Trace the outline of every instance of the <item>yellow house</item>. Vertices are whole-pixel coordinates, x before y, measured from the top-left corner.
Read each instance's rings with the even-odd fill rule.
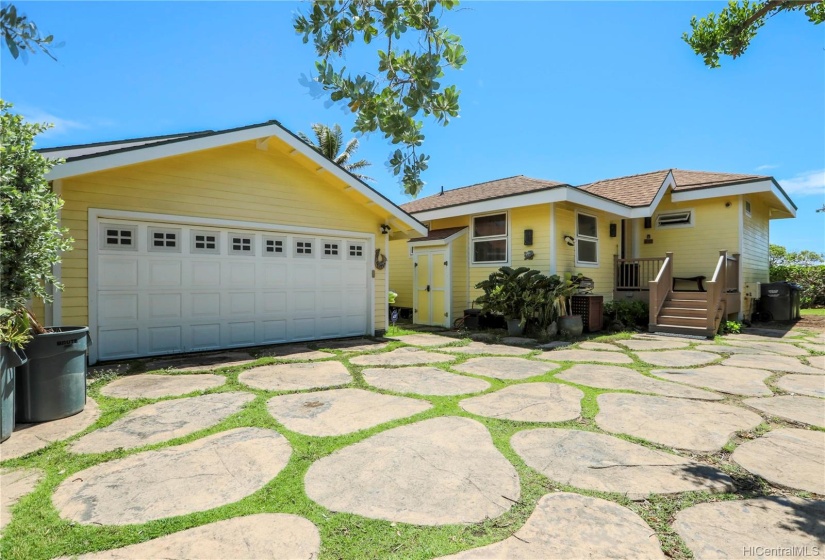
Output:
[[[546,274],[571,275],[580,273],[594,280],[594,292],[610,299],[636,298],[650,303],[650,331],[713,334],[723,316],[749,316],[759,283],[768,281],[768,244],[770,219],[795,217],[796,206],[772,177],[671,169],[590,183],[576,187],[563,183],[516,176],[449,190],[400,206],[429,228],[428,235],[406,241],[398,239],[390,242],[391,288],[398,293],[397,305],[411,308],[416,323],[448,326],[463,315],[481,293],[473,287],[501,266],[534,268]]]
[[[46,177],[65,202],[60,219],[76,242],[56,272],[66,289],[54,294],[54,303],[38,310],[50,325],[89,325],[93,340],[90,362],[190,351],[207,350],[368,334],[384,330],[387,324],[388,256],[391,236],[414,237],[427,234],[425,227],[367,185],[323,157],[275,121],[247,127],[41,150],[46,157],[66,159]]]

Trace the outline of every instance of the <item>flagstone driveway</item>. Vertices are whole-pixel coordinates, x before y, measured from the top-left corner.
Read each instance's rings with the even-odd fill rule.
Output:
[[[391,551],[396,557],[505,558],[661,558],[691,553],[698,558],[754,556],[747,551],[787,548],[825,553],[825,369],[821,335],[753,333],[714,342],[644,334],[591,341],[548,352],[524,339],[516,345],[466,340],[448,332],[401,336],[395,341],[364,339],[139,362],[92,383],[87,411],[73,418],[22,428],[1,446],[3,558],[148,558],[162,553],[177,558],[231,557],[256,558],[378,557],[388,554],[382,539],[401,539]],[[340,533],[340,520],[371,527],[371,533]],[[664,517],[653,507],[669,498],[675,510]],[[281,505],[279,492],[294,492],[290,504]],[[468,538],[463,526],[485,527]],[[33,516],[47,520],[31,526]]]

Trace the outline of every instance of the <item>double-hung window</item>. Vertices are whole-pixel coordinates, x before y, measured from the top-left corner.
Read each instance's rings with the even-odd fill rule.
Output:
[[[481,216],[477,216],[472,219],[472,245],[473,263],[508,263],[508,226],[506,212]]]
[[[577,266],[594,266],[598,265],[598,224],[597,217],[577,212],[576,217],[576,233],[575,260]]]

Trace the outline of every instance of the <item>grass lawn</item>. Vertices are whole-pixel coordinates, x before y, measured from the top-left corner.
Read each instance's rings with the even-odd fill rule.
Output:
[[[150,446],[97,454],[72,454],[64,440],[24,457],[3,462],[2,467],[39,468],[47,473],[44,480],[15,506],[11,522],[4,530],[0,554],[3,559],[36,560],[117,548],[219,520],[262,512],[292,513],[307,518],[320,529],[322,544],[321,559],[432,558],[506,539],[522,526],[542,496],[552,491],[568,491],[611,500],[636,512],[655,530],[665,553],[674,558],[691,558],[691,553],[670,526],[677,511],[701,502],[738,499],[766,494],[792,494],[804,497],[805,493],[776,489],[729,461],[730,454],[739,443],[784,424],[779,420],[759,426],[754,432],[738,434],[724,449],[716,453],[690,456],[694,459],[720,468],[735,479],[739,491],[727,494],[685,493],[674,496],[651,496],[647,501],[633,502],[623,496],[568,487],[548,479],[526,465],[510,446],[510,438],[518,431],[544,426],[601,432],[593,419],[598,412],[596,397],[603,392],[629,392],[596,389],[565,382],[554,376],[575,364],[566,362],[551,372],[526,380],[570,384],[584,392],[581,419],[556,423],[527,423],[474,416],[457,405],[463,397],[413,396],[433,404],[431,410],[356,433],[335,437],[309,437],[286,429],[265,410],[268,398],[283,393],[253,389],[238,382],[240,371],[278,360],[266,357],[252,364],[215,371],[228,379],[226,385],[199,394],[245,390],[257,397],[241,411],[215,426],[191,435]],[[426,527],[376,520],[345,513],[335,513],[307,498],[302,481],[310,465],[321,458],[387,429],[441,416],[470,417],[486,426],[498,450],[515,466],[521,481],[521,498],[505,515],[476,524]],[[288,439],[294,451],[286,468],[260,490],[239,501],[204,512],[153,521],[141,525],[113,526],[80,525],[60,518],[50,499],[58,485],[88,467],[148,450],[167,448],[245,425],[276,430]],[[124,400],[102,396],[99,389],[117,377],[114,373],[103,374],[90,385],[89,394],[100,404],[101,418],[85,433],[106,426],[138,407],[164,399]],[[355,354],[334,350],[333,360],[341,361],[352,374],[354,381],[347,385],[387,394],[396,394],[366,385],[361,368],[349,362]],[[488,392],[524,382],[483,378],[492,385]],[[654,368],[627,352],[635,361],[630,367],[646,375]],[[671,449],[626,436],[617,436],[646,446],[672,453]],[[458,356],[456,361],[437,365],[446,371],[474,356]],[[627,333],[590,339],[603,342],[630,337]],[[740,398],[728,397],[723,402],[736,405]],[[381,353],[404,345],[396,341]],[[406,329],[395,329],[392,334],[413,333]],[[535,350],[528,358],[535,358],[540,352]],[[458,339],[455,344],[465,344],[467,340]],[[324,349],[323,342],[311,346]]]
[[[825,308],[813,308],[809,309],[801,309],[801,316],[825,316]]]

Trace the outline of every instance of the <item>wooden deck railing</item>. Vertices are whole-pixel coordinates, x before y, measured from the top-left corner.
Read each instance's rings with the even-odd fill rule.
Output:
[[[721,302],[724,301],[724,294],[726,293],[728,285],[727,273],[728,267],[728,260],[727,251],[720,251],[720,255],[712,279],[706,283],[707,289],[707,305],[706,324],[708,336],[715,334],[717,326],[715,322],[718,308]]]
[[[740,262],[740,254],[735,253],[726,256],[725,274],[726,276],[725,293],[740,292],[739,280]]]
[[[665,257],[620,259],[614,254],[614,291],[647,291],[651,280],[655,279],[664,262]]]
[[[667,252],[664,260],[654,280],[648,281],[649,295],[649,321],[650,325],[656,325],[659,313],[671,289],[673,281],[673,252]]]

